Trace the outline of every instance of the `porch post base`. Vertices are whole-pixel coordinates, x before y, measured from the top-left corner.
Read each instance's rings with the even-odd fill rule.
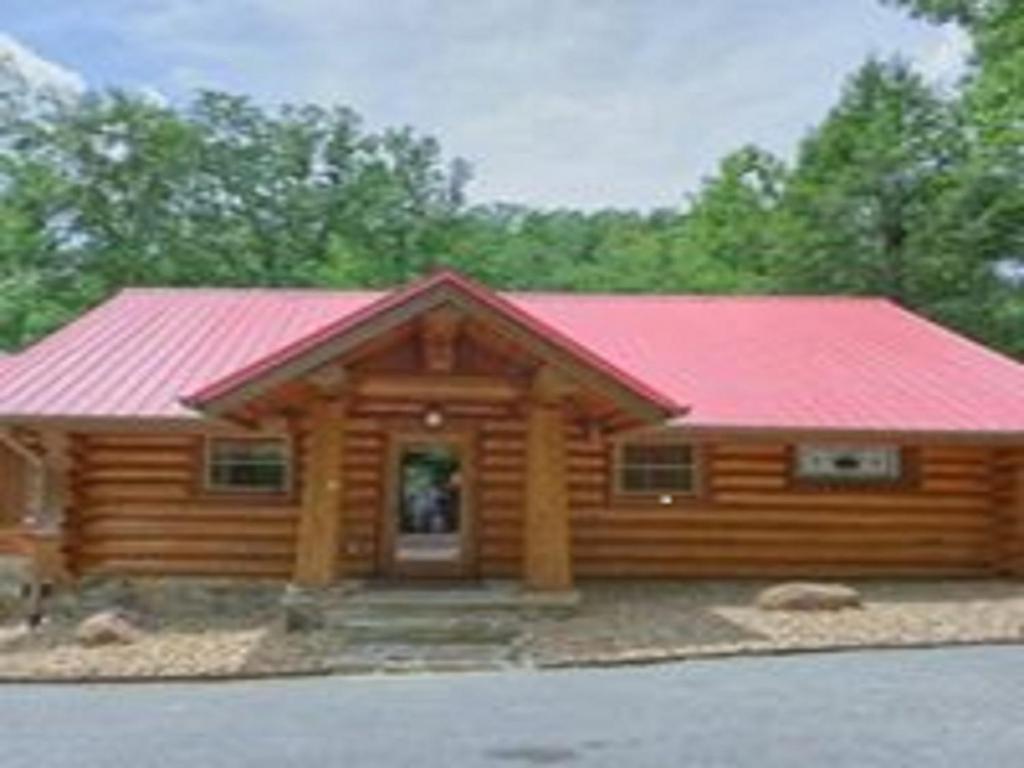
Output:
[[[582,600],[579,590],[570,588],[555,590],[536,590],[524,585],[518,596],[518,603],[525,608],[541,608],[572,609],[578,607]]]

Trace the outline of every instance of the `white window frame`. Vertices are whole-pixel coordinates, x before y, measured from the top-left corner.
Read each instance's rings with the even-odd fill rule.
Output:
[[[899,484],[904,480],[906,470],[904,452],[899,445],[883,444],[800,443],[794,448],[792,474],[797,481],[811,483],[833,483],[846,485]],[[834,466],[845,456],[872,453],[881,461],[881,470],[876,472],[855,470],[846,472],[835,468],[831,471],[813,465],[832,461]]]
[[[672,497],[692,497],[697,496],[700,482],[701,453],[698,446],[685,440],[637,440],[624,440],[615,444],[613,474],[613,486],[616,496],[639,497],[661,497],[671,501]],[[634,489],[626,487],[625,478],[627,467],[625,456],[627,448],[632,446],[647,447],[680,447],[688,450],[690,459],[688,464],[682,465],[667,464],[651,465],[647,468],[688,468],[689,482],[688,488],[656,488]]]
[[[203,478],[205,491],[213,494],[224,495],[235,494],[249,496],[284,496],[292,492],[294,451],[290,437],[272,434],[262,435],[207,435],[204,442]],[[274,488],[226,484],[215,481],[213,474],[214,465],[215,445],[218,441],[231,442],[278,442],[282,447],[283,469],[281,486]]]

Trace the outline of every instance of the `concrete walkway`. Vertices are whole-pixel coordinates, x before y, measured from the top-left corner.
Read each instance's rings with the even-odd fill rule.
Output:
[[[0,686],[0,763],[4,768],[125,767],[220,768],[224,766],[414,766],[418,768],[482,766],[723,766],[863,768],[874,766],[1008,766],[1021,764],[1024,747],[1024,647],[977,647],[944,650],[871,652],[709,661],[636,668],[374,678],[333,678],[191,685],[157,684],[117,686]]]

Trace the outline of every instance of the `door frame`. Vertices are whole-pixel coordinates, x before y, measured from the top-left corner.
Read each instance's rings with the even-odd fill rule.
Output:
[[[377,570],[380,576],[395,578],[449,578],[470,579],[476,577],[476,502],[475,437],[473,431],[454,429],[395,431],[389,434],[386,469],[384,475],[384,512],[380,527]],[[414,563],[402,562],[395,556],[398,539],[398,522],[401,500],[401,463],[405,448],[425,445],[438,444],[452,447],[458,456],[461,481],[459,504],[458,556],[449,561]]]

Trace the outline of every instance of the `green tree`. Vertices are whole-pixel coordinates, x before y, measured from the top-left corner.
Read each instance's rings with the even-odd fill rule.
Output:
[[[914,13],[939,23],[952,22],[960,24],[970,36],[973,50],[962,89],[960,105],[967,155],[942,211],[946,223],[941,245],[966,261],[987,263],[991,270],[981,290],[960,291],[959,295],[947,297],[939,314],[962,329],[1019,354],[1024,352],[1024,336],[1019,332],[1024,322],[1024,286],[1019,279],[1024,270],[1024,4],[1014,0],[893,0]]]
[[[956,96],[938,93],[901,61],[870,61],[849,80],[836,107],[804,141],[792,168],[756,146],[732,152],[681,209],[649,212],[541,210],[515,205],[466,206],[466,189],[473,172],[464,161],[447,162],[437,142],[408,128],[367,131],[352,110],[305,105],[267,108],[241,96],[209,92],[181,106],[163,106],[126,93],[36,92],[10,61],[0,59],[0,345],[12,347],[37,337],[127,284],[389,286],[447,263],[503,289],[721,293],[779,291],[883,294],[1009,350],[1024,351],[1024,61],[1024,4],[1015,0],[887,0],[934,22],[962,24],[972,38],[974,54]]]
[[[785,196],[782,225],[785,241],[776,264],[784,288],[796,291],[880,294],[915,308],[927,307],[931,299],[957,292],[976,277],[977,265],[954,257],[936,245],[943,227],[940,209],[966,153],[954,110],[903,62],[870,60],[848,81],[838,105],[802,145]]]
[[[677,283],[690,286],[690,290],[705,290],[726,292],[770,290],[775,284],[773,272],[774,256],[779,246],[779,210],[786,184],[787,171],[782,161],[760,148],[747,146],[725,157],[721,162],[715,175],[705,180],[699,192],[691,198],[689,210],[677,228],[678,234],[672,246],[672,261]]]
[[[125,285],[384,285],[406,280],[443,259],[448,227],[460,212],[469,170],[462,164],[445,165],[437,142],[405,128],[368,134],[352,111],[308,106],[267,110],[242,97],[206,92],[182,110],[169,108],[126,93],[108,92],[48,104],[46,109],[0,113],[0,285],[6,289],[0,304],[0,344],[17,345],[47,330]],[[9,102],[24,103],[23,94]]]

